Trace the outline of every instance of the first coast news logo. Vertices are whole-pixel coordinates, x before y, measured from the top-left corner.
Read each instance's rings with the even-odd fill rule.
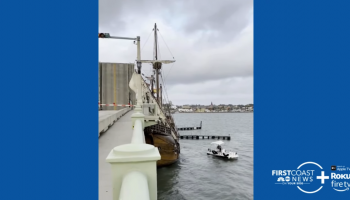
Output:
[[[334,191],[341,192],[345,192],[350,190],[350,167],[340,166],[336,166],[334,165],[330,167],[330,170],[325,170],[318,164],[314,162],[305,162],[298,166],[298,168],[294,170],[272,170],[272,176],[276,178],[275,184],[284,185],[292,185],[297,187],[302,192],[310,194],[315,193],[319,191],[324,187],[333,187]]]

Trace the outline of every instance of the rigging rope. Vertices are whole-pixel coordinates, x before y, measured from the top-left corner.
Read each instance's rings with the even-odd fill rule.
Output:
[[[142,45],[141,51],[141,53],[143,49],[146,44],[147,43],[150,36],[153,31],[151,31],[146,41],[143,46]]]
[[[161,60],[161,56],[160,49],[159,42],[157,43],[158,49],[158,51],[157,51],[159,55],[159,60]]]
[[[161,33],[159,32],[161,31],[157,31],[160,33],[162,39],[166,45],[170,53],[173,57],[173,59],[175,59],[167,44],[164,39]]]
[[[164,78],[165,80],[167,78],[170,73],[171,70],[175,63],[175,61],[170,68],[168,72]]]
[[[163,79],[162,75],[161,74],[161,79],[164,86],[164,89],[166,96],[165,95],[167,104],[169,104],[169,100],[170,101],[168,96],[165,82]]]
[[[158,31],[163,41],[168,49],[168,50],[172,56],[173,58],[174,59],[175,59],[167,44],[164,39],[162,35],[158,29]],[[173,63],[168,72],[165,76],[164,79],[166,79],[170,73],[171,70],[175,63]]]

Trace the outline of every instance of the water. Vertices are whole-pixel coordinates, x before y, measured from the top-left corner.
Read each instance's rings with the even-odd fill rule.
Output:
[[[197,140],[187,139],[180,139],[181,152],[179,161],[169,166],[157,169],[158,173],[158,199],[163,200],[190,200],[194,199],[199,200],[212,200],[253,199],[253,113],[202,113],[180,113],[173,116],[178,127],[188,127],[199,126],[201,120],[203,123],[203,129],[194,131],[183,131],[179,134],[227,135],[231,135],[231,141],[224,140],[223,148],[238,152],[239,157],[238,160],[226,160],[222,158],[214,157],[206,154],[207,149],[210,147],[210,143],[216,140],[211,139],[201,139]]]

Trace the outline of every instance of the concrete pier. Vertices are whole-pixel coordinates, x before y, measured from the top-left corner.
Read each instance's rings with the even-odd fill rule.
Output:
[[[124,144],[130,144],[133,132],[131,116],[134,110],[128,112],[118,120],[104,133],[99,137],[99,200],[109,200],[113,199],[112,176],[112,171],[110,163],[106,162],[106,158],[112,149],[117,146]],[[107,115],[106,113],[101,115]],[[111,112],[116,112],[115,110]]]

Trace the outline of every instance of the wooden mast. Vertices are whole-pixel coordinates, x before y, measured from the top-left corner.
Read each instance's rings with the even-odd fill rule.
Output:
[[[151,78],[151,94],[153,98],[154,96],[154,84],[153,86],[154,80],[154,76],[152,73]]]
[[[154,68],[156,71],[156,99],[158,103],[160,103],[159,94],[159,69],[161,69],[161,63],[155,62],[154,64]],[[157,45],[158,47],[157,40],[157,29],[158,31],[157,26],[155,22],[154,31],[154,40],[155,56],[155,60],[158,60],[157,53]]]
[[[160,84],[160,106],[163,107],[162,105],[163,101],[162,96],[162,84]]]

